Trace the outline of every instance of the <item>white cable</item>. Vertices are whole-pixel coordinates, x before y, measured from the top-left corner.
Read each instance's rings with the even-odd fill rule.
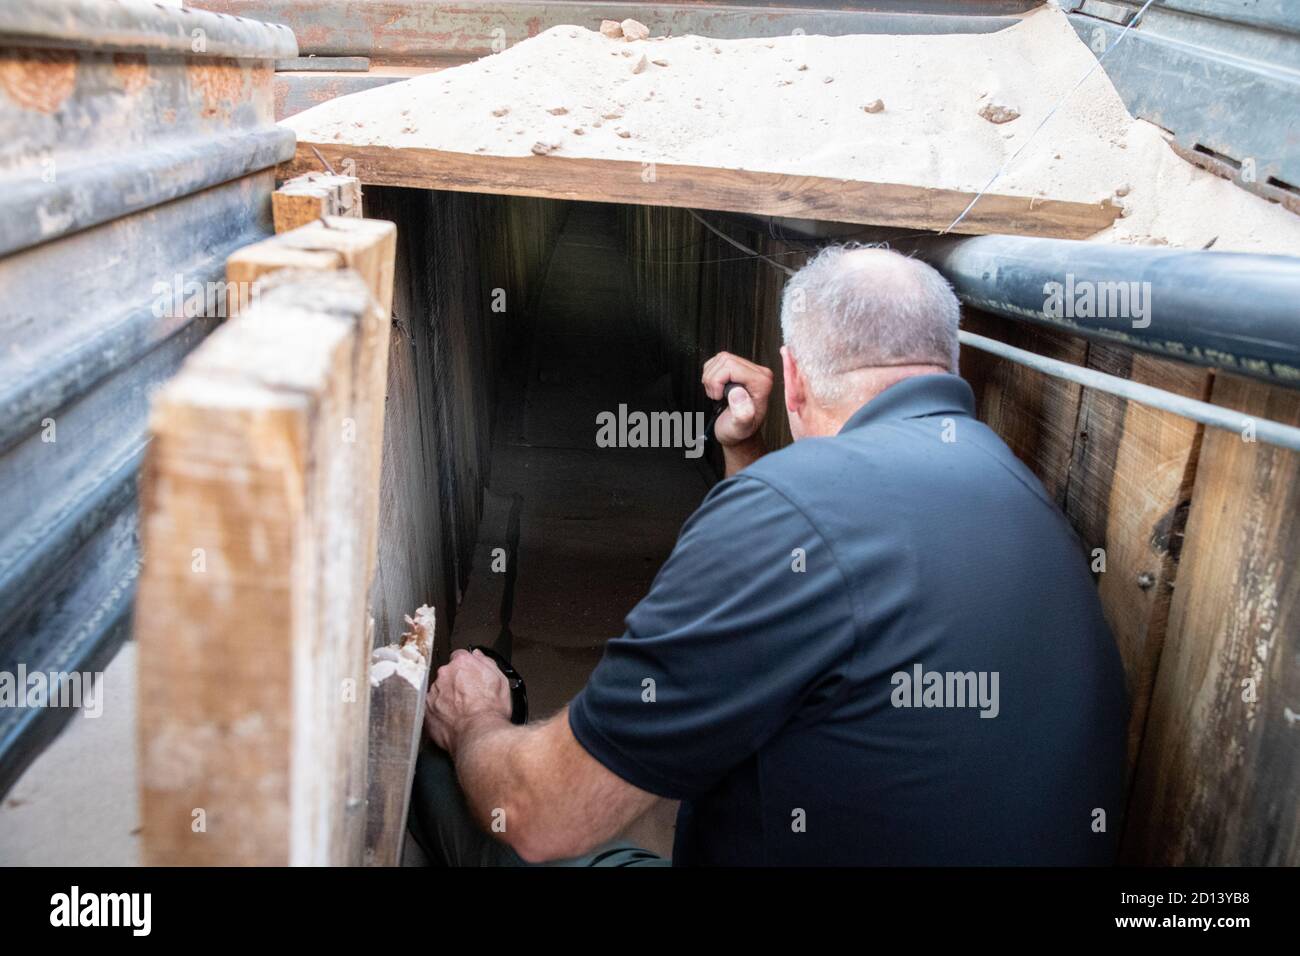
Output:
[[[1050,358],[960,329],[958,335],[961,343],[1049,375],[1205,424],[1243,435],[1250,433],[1260,442],[1300,451],[1300,428],[1253,416],[1095,370]],[[715,228],[694,211],[687,209],[689,213],[709,230],[744,253],[763,260],[791,276],[795,270],[759,253]]]
[[[1078,82],[1054,104],[1023,144],[1008,158],[951,224],[938,234],[946,235],[966,217],[980,199],[1008,169],[1063,104],[1081,87],[1125,37],[1130,29],[1137,24],[1154,0],[1147,0],[1134,17],[1124,27],[1113,43],[1102,53]]]

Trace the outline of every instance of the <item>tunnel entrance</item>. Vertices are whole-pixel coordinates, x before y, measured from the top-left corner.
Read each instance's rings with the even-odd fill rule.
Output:
[[[579,202],[566,209],[529,327],[511,338],[503,355],[484,508],[470,577],[452,635],[452,647],[498,642],[528,680],[531,707],[539,716],[555,712],[580,689],[608,639],[622,632],[622,617],[643,596],[686,519],[714,481],[702,459],[687,457],[683,448],[599,447],[597,419],[620,412],[675,413],[671,375],[650,332],[637,318],[634,279],[624,251],[617,207]]]

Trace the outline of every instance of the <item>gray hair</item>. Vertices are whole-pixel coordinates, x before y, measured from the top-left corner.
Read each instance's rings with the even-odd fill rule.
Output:
[[[823,249],[786,282],[782,296],[781,323],[784,340],[798,362],[816,399],[832,403],[847,397],[847,372],[869,367],[912,365],[937,365],[956,373],[958,366],[959,302],[946,280],[929,265],[889,250],[849,246],[830,246]]]

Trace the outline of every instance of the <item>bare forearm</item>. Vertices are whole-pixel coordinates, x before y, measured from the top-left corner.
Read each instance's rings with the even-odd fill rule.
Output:
[[[766,453],[766,447],[760,434],[756,433],[748,439],[738,444],[723,446],[724,464],[724,477],[731,477],[739,472]]]
[[[531,728],[514,725],[498,714],[482,714],[471,717],[458,732],[453,758],[459,781],[472,815],[486,829],[492,829],[495,822],[499,833],[502,818],[508,834],[512,816],[520,816],[520,797],[526,794],[528,783],[522,758]]]
[[[524,859],[533,862],[578,856],[621,832],[632,820],[644,813],[657,798],[621,780],[593,759],[572,737],[566,708],[547,720],[524,727],[512,725],[497,715],[475,717],[458,732],[453,755],[460,784],[473,815],[484,827],[510,844]]]

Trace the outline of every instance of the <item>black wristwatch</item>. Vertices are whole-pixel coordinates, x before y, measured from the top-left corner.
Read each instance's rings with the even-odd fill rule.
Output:
[[[525,681],[504,656],[489,647],[481,645],[470,646],[471,653],[477,651],[492,660],[507,679],[510,689],[512,706],[510,719],[513,724],[521,725],[526,723],[528,718],[528,701]]]

